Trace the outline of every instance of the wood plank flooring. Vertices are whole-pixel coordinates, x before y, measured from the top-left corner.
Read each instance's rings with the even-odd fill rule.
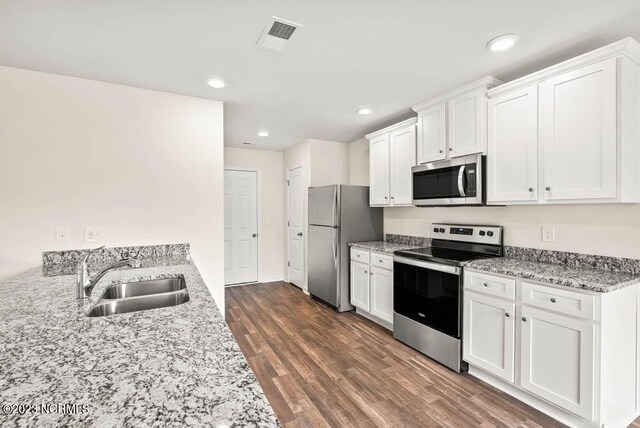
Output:
[[[228,323],[282,425],[288,427],[512,427],[532,428],[564,426],[547,416],[473,377],[454,373],[394,339],[388,331],[353,312],[340,314],[311,299],[295,286],[280,282],[226,288],[226,314]]]

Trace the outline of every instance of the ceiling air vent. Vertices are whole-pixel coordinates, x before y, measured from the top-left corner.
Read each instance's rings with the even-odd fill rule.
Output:
[[[258,146],[258,143],[248,142],[244,142],[241,144],[248,146]]]
[[[257,46],[262,49],[273,51],[281,51],[286,43],[291,37],[295,30],[302,25],[276,17],[272,17],[265,27],[258,41]]]

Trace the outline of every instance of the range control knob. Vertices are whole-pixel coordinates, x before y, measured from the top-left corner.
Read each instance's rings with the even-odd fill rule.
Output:
[[[491,231],[487,231],[487,236],[493,236],[494,233]]]
[[[480,232],[479,230],[479,235],[481,236],[485,236],[485,231],[481,230]]]
[[[438,228],[434,228],[433,231],[433,232],[437,232],[436,233],[440,230]]]
[[[444,228],[440,228],[439,231],[440,233],[444,233],[445,231],[445,229]]]

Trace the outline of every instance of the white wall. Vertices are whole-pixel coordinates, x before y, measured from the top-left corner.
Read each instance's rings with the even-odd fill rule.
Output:
[[[349,153],[349,184],[356,185],[369,186],[370,179],[369,174],[369,142],[366,138],[362,138],[347,145]]]
[[[310,152],[310,185],[314,187],[338,184],[348,184],[349,180],[349,154],[348,145],[342,143],[320,140],[308,140]]]
[[[258,255],[259,262],[258,282],[265,282],[283,280],[285,276],[286,262],[286,223],[285,212],[286,188],[284,164],[284,152],[226,147],[224,147],[224,163],[225,169],[258,169],[259,183],[259,202],[261,217]]]
[[[224,314],[223,215],[223,104],[219,102],[57,75],[0,67],[0,278],[5,278],[41,264],[43,250],[85,248],[105,244],[109,246],[190,242],[193,258],[219,307]],[[105,241],[98,244],[84,242],[84,226],[101,226],[105,228]],[[55,244],[55,226],[70,227],[70,244]]]
[[[401,208],[384,208],[384,233],[402,234],[417,236],[429,236],[430,225],[435,222],[446,222],[476,224],[496,224],[505,226],[505,244],[507,245],[612,256],[636,258],[640,259],[640,204],[604,204],[599,205],[513,206],[508,207],[430,208],[401,207]],[[368,185],[368,172],[364,175],[363,164],[368,168],[369,154],[363,147],[363,139],[349,144],[351,178],[351,184],[359,184]],[[556,230],[555,242],[549,243],[541,241],[541,228],[544,224],[554,226]]]

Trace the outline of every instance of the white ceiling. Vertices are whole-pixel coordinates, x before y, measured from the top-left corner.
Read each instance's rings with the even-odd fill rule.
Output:
[[[308,138],[347,142],[362,138],[364,134],[411,115],[410,106],[490,73],[504,81],[630,35],[640,40],[640,0],[483,0],[134,0],[0,0],[0,65],[43,71],[225,101],[225,145],[241,146],[243,141],[260,142],[260,148],[281,150]],[[280,54],[256,49],[255,44],[271,14],[302,24]],[[512,50],[501,53],[488,52],[484,44],[497,34],[520,33],[520,41]],[[204,83],[212,75],[224,79],[229,86],[217,91]],[[360,106],[373,107],[374,114],[359,117],[354,111]],[[256,137],[259,129],[269,129],[269,138]]]

